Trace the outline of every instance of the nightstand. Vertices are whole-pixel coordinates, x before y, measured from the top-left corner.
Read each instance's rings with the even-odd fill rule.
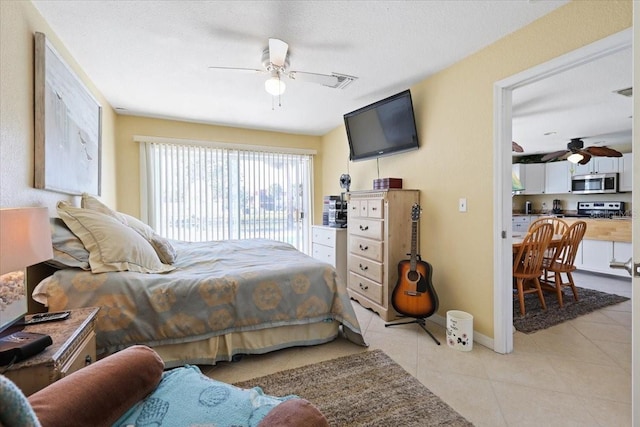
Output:
[[[10,379],[27,395],[31,394],[95,361],[96,361],[96,347],[95,318],[100,308],[91,307],[71,310],[70,316],[66,320],[29,325],[24,328],[25,332],[41,333],[51,336],[53,343],[42,352],[34,356],[13,365],[3,374]],[[7,368],[0,366],[0,371]]]

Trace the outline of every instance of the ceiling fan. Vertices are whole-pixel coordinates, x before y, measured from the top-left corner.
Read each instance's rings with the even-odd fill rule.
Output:
[[[561,150],[544,155],[540,160],[544,162],[560,158],[568,154],[570,155],[566,158],[573,163],[578,163],[583,165],[589,162],[592,156],[611,157],[622,157],[622,154],[618,151],[604,146],[600,147],[594,146],[584,148],[584,141],[580,138],[573,138],[567,145],[567,150]]]
[[[338,73],[324,74],[289,70],[290,60],[289,45],[280,39],[270,38],[267,47],[263,50],[261,58],[263,69],[211,66],[210,69],[252,72],[269,75],[269,77],[265,82],[265,90],[270,94],[274,96],[278,96],[285,92],[286,86],[285,82],[283,81],[284,77],[294,80],[305,82],[320,84],[327,87],[339,89],[343,89],[358,78],[356,77]]]

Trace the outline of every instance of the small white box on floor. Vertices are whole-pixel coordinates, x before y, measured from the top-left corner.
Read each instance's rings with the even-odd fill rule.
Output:
[[[456,310],[449,310],[447,313],[446,325],[447,341],[448,346],[457,350],[464,351],[471,351],[473,346],[473,316],[467,312]]]

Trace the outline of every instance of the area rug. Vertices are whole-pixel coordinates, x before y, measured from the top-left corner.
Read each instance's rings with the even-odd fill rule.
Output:
[[[294,394],[310,401],[323,412],[331,426],[341,427],[388,426],[471,426],[472,424],[454,410],[380,350],[373,350],[284,371],[234,384],[244,388],[259,386],[268,394],[281,396]]]
[[[536,293],[525,295],[525,305],[526,311],[525,316],[521,316],[518,299],[514,297],[513,308],[513,323],[516,330],[525,333],[532,333],[561,323],[589,313],[601,308],[629,300],[629,298],[617,295],[584,288],[577,287],[579,301],[574,301],[573,294],[570,288],[566,287],[563,290],[563,308],[560,307],[555,294],[545,293],[546,310],[543,309]]]

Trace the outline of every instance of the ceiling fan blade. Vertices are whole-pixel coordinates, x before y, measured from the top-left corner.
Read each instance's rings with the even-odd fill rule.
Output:
[[[613,157],[622,157],[622,155],[619,151],[606,147],[591,146],[585,149],[588,153],[594,156]]]
[[[288,77],[294,80],[305,82],[321,84],[327,86],[334,87],[338,82],[338,77],[334,75],[328,75],[316,73],[303,72],[297,71],[292,71],[288,73]]]
[[[512,151],[515,152],[521,153],[524,152],[523,148],[519,144],[514,141],[512,141]]]
[[[288,44],[282,40],[269,38],[269,48],[270,62],[275,65],[279,67],[284,67],[288,49]]]
[[[263,73],[267,72],[263,69],[246,68],[230,67],[226,67],[210,66],[207,68],[212,69],[218,70],[233,71],[250,72],[259,73]]]
[[[580,150],[580,154],[583,155],[583,159],[578,162],[580,165],[584,165],[588,163],[590,160],[592,156],[585,150]]]
[[[338,89],[343,89],[345,88],[357,79],[357,77],[351,76],[345,74],[333,73],[329,75],[325,74],[296,71],[292,71],[287,74],[290,79],[300,81],[320,84],[327,87]]]
[[[569,152],[569,150],[562,150],[551,153],[549,153],[545,155],[541,158],[541,161],[544,162],[552,160],[563,156]]]

